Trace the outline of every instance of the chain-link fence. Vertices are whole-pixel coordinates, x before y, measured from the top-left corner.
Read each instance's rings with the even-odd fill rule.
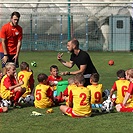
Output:
[[[121,4],[117,3],[94,4],[86,3],[77,3],[76,4],[64,3],[65,4],[57,3],[51,4],[39,3],[23,3],[19,4],[1,3],[0,6],[0,28],[4,24],[10,21],[10,14],[14,11],[19,11],[21,15],[19,24],[23,27],[23,41],[22,50],[39,50],[37,51],[46,50],[57,50],[55,51],[61,50],[66,51],[66,44],[69,39],[73,38],[77,38],[80,43],[80,47],[85,50],[100,51],[128,51],[133,50],[133,46],[132,41],[133,39],[132,34],[132,12],[133,8],[131,3],[125,3]]]

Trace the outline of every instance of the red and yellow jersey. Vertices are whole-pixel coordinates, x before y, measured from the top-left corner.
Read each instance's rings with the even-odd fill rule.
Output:
[[[89,89],[85,87],[75,87],[76,88],[71,90],[71,92],[70,90],[69,101],[73,103],[73,109],[74,113],[78,114],[76,115],[85,116],[89,116],[91,114],[91,110],[90,97]]]
[[[74,84],[70,85],[69,84],[65,90],[64,89],[63,95],[65,96],[69,96],[70,90],[72,90],[76,87],[78,87]]]
[[[116,102],[116,104],[122,103],[124,99],[125,95],[126,91],[127,93],[128,87],[130,83],[128,80],[124,79],[121,79],[116,81],[115,82],[112,87],[113,90],[116,91],[117,91],[117,98],[115,102]]]
[[[23,95],[23,97],[25,97],[30,94],[33,88],[29,88],[31,87],[29,86],[34,84],[33,73],[28,71],[20,71],[18,74],[18,80],[19,82],[22,81],[24,82],[24,84],[20,86],[23,88],[26,88],[26,91]]]
[[[68,85],[66,89],[64,90],[63,95],[67,97],[66,100],[66,104],[68,107],[69,97],[70,91],[76,88],[77,86],[74,84],[70,84],[72,85]]]
[[[22,39],[22,27],[18,26],[20,25],[14,26],[13,27],[10,23],[10,22],[2,26],[0,33],[1,32],[0,34],[2,39],[3,37],[6,41],[5,40],[6,45],[7,53],[11,55],[16,54],[17,47],[18,41],[21,41]]]
[[[34,103],[36,108],[46,108],[52,106],[53,102],[52,100],[53,94],[52,90],[51,90],[50,86],[46,85],[40,83],[40,84],[37,85],[35,89],[34,95],[35,99]]]
[[[91,104],[99,104],[103,102],[102,94],[103,90],[103,88],[102,84],[99,84],[95,85],[88,85],[87,88],[89,89],[91,96]]]
[[[130,83],[127,91],[130,95],[130,96],[127,102],[127,107],[129,107],[133,108],[133,81],[131,82]]]
[[[49,78],[47,79],[48,83],[51,81],[62,81],[64,79],[60,76],[54,77],[51,75],[47,77]]]
[[[10,77],[7,75],[6,75],[2,78],[1,83],[1,97],[4,99],[10,99],[10,92],[9,87],[13,86],[17,84],[15,77]]]

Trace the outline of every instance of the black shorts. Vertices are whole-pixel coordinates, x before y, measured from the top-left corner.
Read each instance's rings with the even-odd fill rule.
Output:
[[[2,66],[2,68],[6,66],[4,65],[8,62],[13,62],[14,64],[14,59],[12,58],[16,55],[8,55],[8,59],[6,63],[4,63],[1,61],[1,62]],[[17,69],[19,67],[19,63],[17,58],[16,62],[17,63],[15,64]],[[2,61],[3,56],[4,58],[4,53],[0,53],[0,56]]]

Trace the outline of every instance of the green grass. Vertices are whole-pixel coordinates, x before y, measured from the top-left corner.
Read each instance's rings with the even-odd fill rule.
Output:
[[[124,133],[126,132],[131,133],[133,130],[133,118],[132,113],[118,113],[98,114],[88,118],[77,118],[75,119],[67,116],[63,116],[59,110],[59,107],[53,107],[54,113],[48,114],[45,113],[47,109],[37,109],[33,107],[24,107],[26,108],[18,109],[11,109],[6,113],[0,114],[0,133],[18,133],[16,132],[23,133],[47,133],[52,132],[59,133],[63,132],[64,133],[81,133],[79,132],[86,133]],[[100,75],[100,79],[99,83],[102,83],[105,90],[106,88],[110,89],[117,78],[116,75],[117,70],[122,69],[126,70],[127,69],[133,67],[133,54],[130,52],[113,52],[115,53],[109,52],[90,52],[91,59],[92,59]],[[78,68],[75,66],[70,70],[62,65],[60,62],[58,62],[56,57],[58,52],[48,52],[44,51],[46,52],[21,52],[19,61],[25,61],[29,63],[29,65],[32,61],[36,61],[38,66],[36,67],[31,67],[31,68],[34,72],[35,85],[36,83],[37,85],[37,75],[42,72],[47,73],[45,74],[49,75],[49,68],[52,64],[56,64],[59,68],[60,72],[63,71],[69,70],[70,71],[75,70]],[[43,116],[32,116],[30,115],[33,110],[37,111],[44,114]],[[65,60],[69,60],[70,54],[71,53],[64,52],[64,56],[63,56]],[[108,60],[113,59],[115,63],[113,66],[108,66]],[[68,78],[70,76],[64,76],[63,78],[64,80]],[[19,69],[16,70],[19,71]]]

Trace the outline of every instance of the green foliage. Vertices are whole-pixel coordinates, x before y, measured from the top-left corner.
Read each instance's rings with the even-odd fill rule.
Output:
[[[59,109],[59,107],[53,107],[54,113],[47,114],[46,111],[48,109],[37,109],[34,107],[25,107],[21,109],[11,109],[6,113],[1,113],[0,116],[0,133],[18,133],[16,132],[23,133],[47,133],[52,132],[59,133],[63,132],[64,133],[116,133],[123,133],[127,132],[129,133],[133,131],[132,121],[132,113],[118,113],[98,114],[93,115],[93,117],[85,118],[74,118],[76,119],[66,116],[62,115]],[[127,69],[133,67],[133,57],[132,53],[128,53],[96,52],[90,52],[90,56],[100,75],[100,80],[99,82],[103,84],[105,90],[106,88],[111,89],[112,86],[114,81],[117,80],[116,74],[117,70],[122,69],[126,70]],[[20,62],[25,61],[31,64],[32,61],[35,61],[37,63],[37,67],[30,66],[34,73],[35,84],[37,84],[37,75],[42,72],[46,73],[48,75],[50,74],[49,70],[50,66],[54,64],[58,66],[60,71],[70,71],[77,70],[77,68],[75,65],[73,69],[69,69],[65,67],[59,62],[57,60],[56,55],[57,57],[57,52],[48,52],[44,51],[46,52],[22,52],[21,51],[19,60]],[[31,116],[32,111],[37,111],[45,115],[40,116]],[[64,52],[63,58],[68,61],[71,53]],[[111,59],[114,60],[115,64],[113,66],[109,66],[107,61]],[[64,80],[68,78],[70,76],[64,76],[63,78]],[[19,69],[16,70],[19,71]]]

